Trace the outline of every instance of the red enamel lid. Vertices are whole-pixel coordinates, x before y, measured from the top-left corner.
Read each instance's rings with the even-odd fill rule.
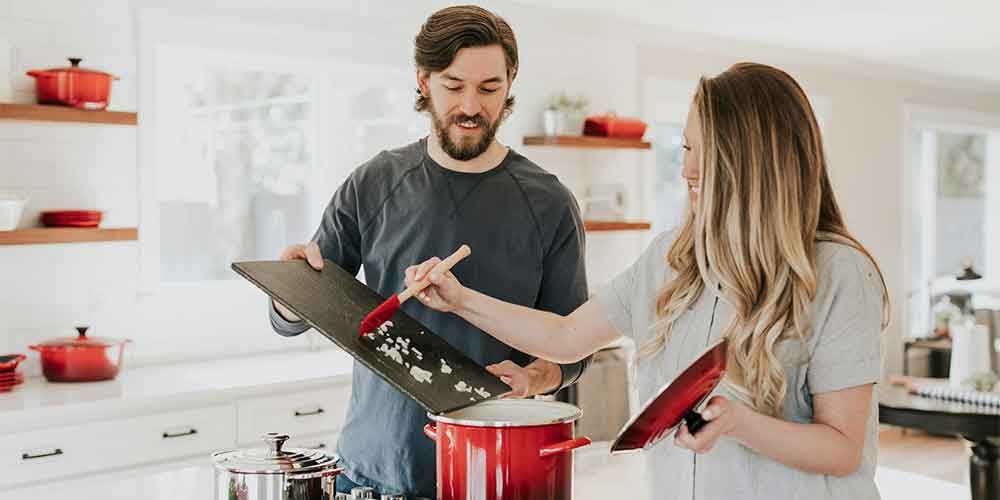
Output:
[[[644,406],[642,410],[631,419],[619,433],[611,447],[612,454],[651,448],[677,428],[687,414],[695,409],[706,399],[722,380],[725,374],[727,355],[727,339],[722,339],[710,347],[672,381],[664,386],[655,397],[651,398]]]

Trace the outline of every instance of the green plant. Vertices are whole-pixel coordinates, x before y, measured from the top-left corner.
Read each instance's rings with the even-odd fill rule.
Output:
[[[587,104],[586,98],[581,96],[573,98],[569,97],[562,91],[559,95],[552,99],[550,103],[546,108],[550,110],[561,110],[571,112],[582,112],[585,108]]]

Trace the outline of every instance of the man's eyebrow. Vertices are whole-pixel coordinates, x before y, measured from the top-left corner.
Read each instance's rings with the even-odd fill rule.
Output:
[[[450,81],[459,82],[463,82],[465,81],[461,78],[446,72],[442,74],[442,78]],[[502,83],[505,79],[501,76],[495,76],[482,81],[481,83],[485,84],[494,83]]]

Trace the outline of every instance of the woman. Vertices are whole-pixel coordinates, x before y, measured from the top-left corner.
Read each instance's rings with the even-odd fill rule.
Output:
[[[486,332],[524,352],[560,363],[576,361],[623,335],[634,339],[638,346],[637,383],[642,400],[649,400],[714,340],[729,338],[728,376],[701,414],[709,423],[693,436],[683,424],[676,433],[675,446],[661,444],[650,451],[654,498],[703,499],[759,498],[868,499],[880,497],[874,484],[877,431],[873,386],[880,376],[880,334],[888,320],[888,296],[880,271],[870,254],[847,231],[828,178],[819,129],[805,93],[789,75],[772,67],[744,62],[713,78],[701,78],[686,122],[683,175],[689,185],[690,209],[683,227],[659,236],[634,264],[573,313],[565,317],[508,304],[463,287],[452,274],[433,271],[437,258],[407,269],[407,284],[429,273],[432,284],[418,297],[427,307],[455,313]]]

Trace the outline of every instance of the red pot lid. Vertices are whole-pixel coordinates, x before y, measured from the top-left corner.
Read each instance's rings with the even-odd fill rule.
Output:
[[[101,71],[79,67],[79,63],[82,62],[82,58],[66,58],[70,63],[70,67],[51,68],[38,71],[41,73],[52,73],[71,72],[92,74],[99,75],[104,75],[113,78],[117,78],[109,73]]]
[[[35,348],[60,347],[87,348],[104,348],[118,345],[124,342],[128,342],[128,340],[123,340],[110,338],[92,337],[86,335],[87,327],[76,327],[79,333],[77,337],[66,337],[51,339],[30,347]]]
[[[619,433],[611,447],[611,454],[650,448],[668,435],[679,426],[685,415],[696,408],[706,399],[722,380],[725,374],[727,355],[727,340],[723,339],[711,346],[678,376],[659,391],[658,395],[650,399],[639,413],[633,417]]]

